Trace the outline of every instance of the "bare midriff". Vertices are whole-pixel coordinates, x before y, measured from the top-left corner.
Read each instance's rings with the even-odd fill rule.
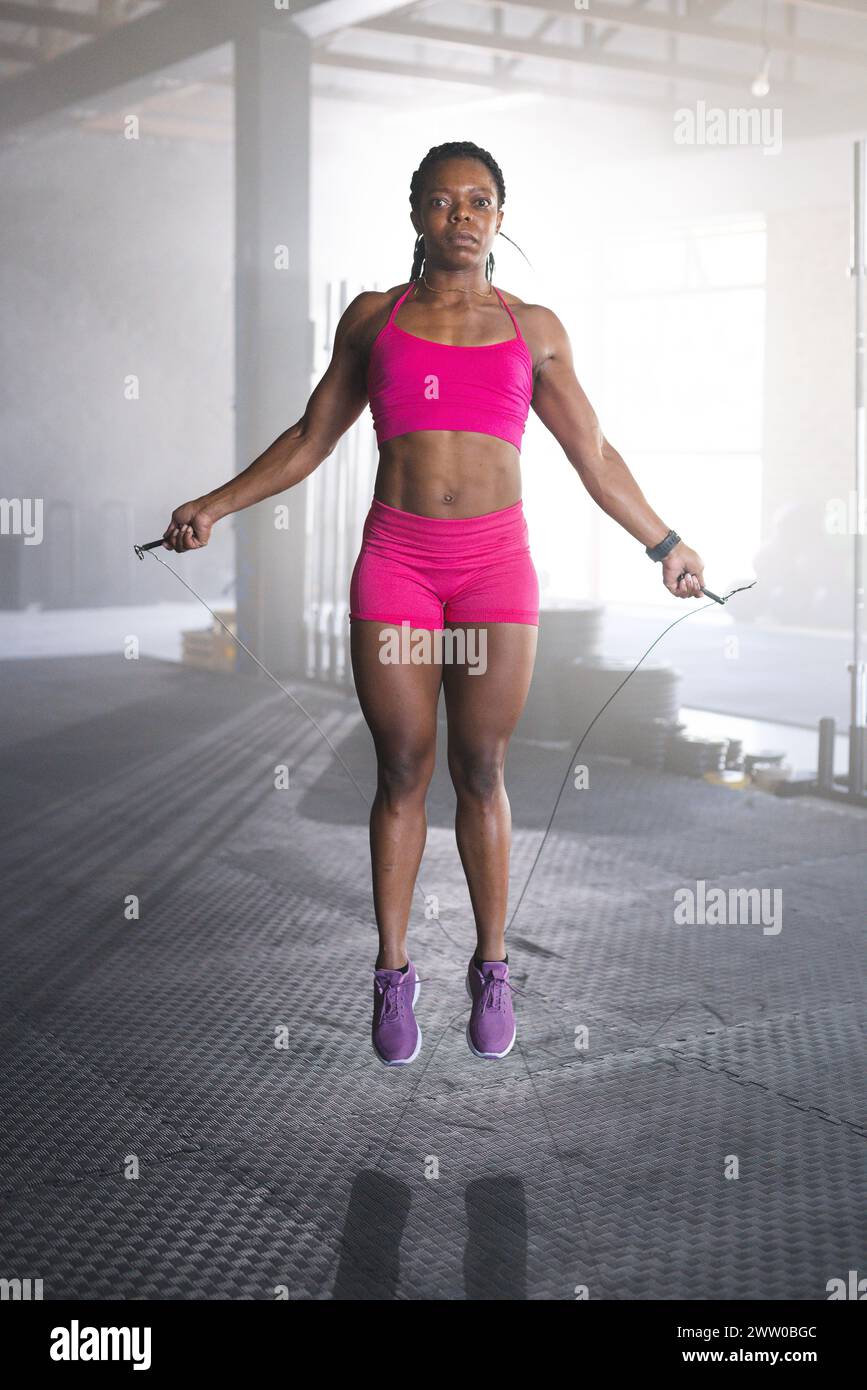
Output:
[[[381,445],[373,496],[386,505],[425,516],[465,518],[479,516],[511,506],[522,497],[520,454],[513,444],[497,437],[469,431],[417,431],[388,440]]]

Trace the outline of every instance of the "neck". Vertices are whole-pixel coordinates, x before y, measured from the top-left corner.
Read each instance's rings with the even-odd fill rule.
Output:
[[[466,293],[470,292],[485,295],[491,291],[491,284],[486,278],[483,271],[479,272],[478,267],[462,271],[443,270],[425,266],[420,274],[424,277],[422,283],[426,282],[426,287],[436,291],[445,292],[452,290]]]

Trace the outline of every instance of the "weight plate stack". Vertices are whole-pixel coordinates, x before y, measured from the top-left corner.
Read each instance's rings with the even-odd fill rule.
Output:
[[[637,721],[630,726],[624,727],[620,743],[621,752],[634,764],[661,773],[665,767],[668,743],[678,726],[661,717],[656,719]]]
[[[679,774],[699,778],[710,772],[716,773],[723,770],[728,746],[728,740],[716,740],[680,734],[676,734],[669,742],[665,766],[666,770]]]
[[[550,604],[540,610],[534,674],[527,701],[516,732],[521,736],[541,740],[576,740],[581,736],[580,717],[571,709],[572,699],[570,676],[572,663],[578,658],[592,658],[596,652],[600,636],[604,610],[600,604],[571,602],[567,605]]]
[[[668,740],[661,726],[675,726],[679,709],[679,671],[662,664],[646,664],[633,673],[618,692],[618,688],[632,669],[631,663],[605,658],[592,658],[573,662],[570,674],[569,702],[577,739],[610,698],[612,703],[600,715],[585,744],[585,749],[631,758],[642,757],[649,760],[648,765],[657,765],[657,746]]]
[[[542,668],[548,670],[558,666],[566,668],[577,658],[592,657],[597,652],[604,611],[600,605],[587,603],[561,607],[547,607],[540,610],[536,658],[536,669]]]

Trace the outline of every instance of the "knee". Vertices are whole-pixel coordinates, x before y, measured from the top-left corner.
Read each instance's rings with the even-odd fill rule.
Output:
[[[500,795],[504,785],[504,755],[498,751],[482,752],[476,750],[464,755],[453,754],[449,758],[449,768],[453,784],[458,796],[482,802],[492,801]]]
[[[378,790],[389,804],[424,796],[432,776],[435,757],[428,751],[407,750],[380,757],[378,761]]]

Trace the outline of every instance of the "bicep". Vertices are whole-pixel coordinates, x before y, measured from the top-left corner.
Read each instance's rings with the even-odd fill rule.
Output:
[[[575,373],[570,341],[563,326],[553,313],[549,313],[544,327],[542,343],[542,359],[535,373],[532,408],[571,458],[601,447],[604,441],[597,416]]]
[[[330,452],[341,437],[359,417],[368,402],[365,359],[362,337],[359,332],[359,315],[357,299],[346,309],[337,327],[331,359],[326,370],[310,396],[302,420],[305,432],[321,440]]]

